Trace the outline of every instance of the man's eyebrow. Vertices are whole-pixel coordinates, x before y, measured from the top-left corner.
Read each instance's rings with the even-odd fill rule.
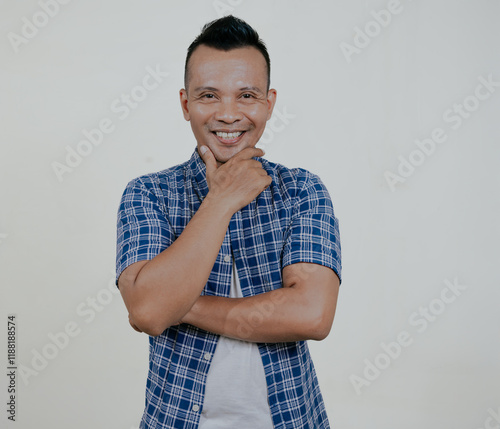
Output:
[[[199,86],[201,87],[196,87],[194,90],[194,92],[198,92],[206,90],[209,91],[215,91],[215,92],[219,91],[218,89],[213,87],[207,86]],[[262,91],[257,87],[253,86],[249,86],[247,87],[243,87],[238,90],[243,91],[253,91],[262,94]]]
[[[250,87],[246,87],[240,88],[240,91],[255,91],[253,92],[261,93],[262,95],[262,91],[257,87],[254,86]]]
[[[214,91],[218,91],[218,89],[213,87],[206,86],[202,86],[194,89],[195,92],[197,92],[205,90]]]

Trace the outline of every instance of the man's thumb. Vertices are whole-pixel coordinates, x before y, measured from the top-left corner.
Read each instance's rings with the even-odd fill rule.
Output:
[[[207,175],[211,174],[211,173],[217,169],[217,164],[214,156],[210,149],[206,145],[202,145],[204,146],[201,146],[199,151],[202,159],[205,163],[207,171]]]

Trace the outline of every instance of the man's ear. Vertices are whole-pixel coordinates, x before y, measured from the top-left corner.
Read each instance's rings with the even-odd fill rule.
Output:
[[[187,92],[184,88],[179,91],[179,93],[181,106],[183,114],[184,117],[186,121],[190,121],[190,116],[189,112],[188,99]]]
[[[267,98],[268,110],[267,120],[269,120],[272,116],[273,111],[276,101],[277,95],[277,91],[274,89],[270,89],[268,92]]]

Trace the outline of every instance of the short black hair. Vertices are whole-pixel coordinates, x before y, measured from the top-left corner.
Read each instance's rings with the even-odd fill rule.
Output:
[[[184,80],[185,89],[187,90],[188,80],[188,64],[192,54],[201,45],[205,45],[220,50],[229,51],[233,49],[245,47],[254,47],[260,51],[264,57],[267,67],[267,91],[269,91],[270,83],[270,58],[265,44],[260,38],[257,32],[251,26],[241,19],[232,15],[228,15],[212,21],[204,25],[201,32],[191,44],[188,49],[185,63]]]

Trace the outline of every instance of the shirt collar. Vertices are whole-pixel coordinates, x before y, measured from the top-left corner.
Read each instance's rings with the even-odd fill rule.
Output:
[[[191,179],[194,189],[202,201],[208,193],[208,183],[206,179],[206,166],[204,162],[198,152],[198,148],[196,146],[188,163],[188,172],[191,176]]]

